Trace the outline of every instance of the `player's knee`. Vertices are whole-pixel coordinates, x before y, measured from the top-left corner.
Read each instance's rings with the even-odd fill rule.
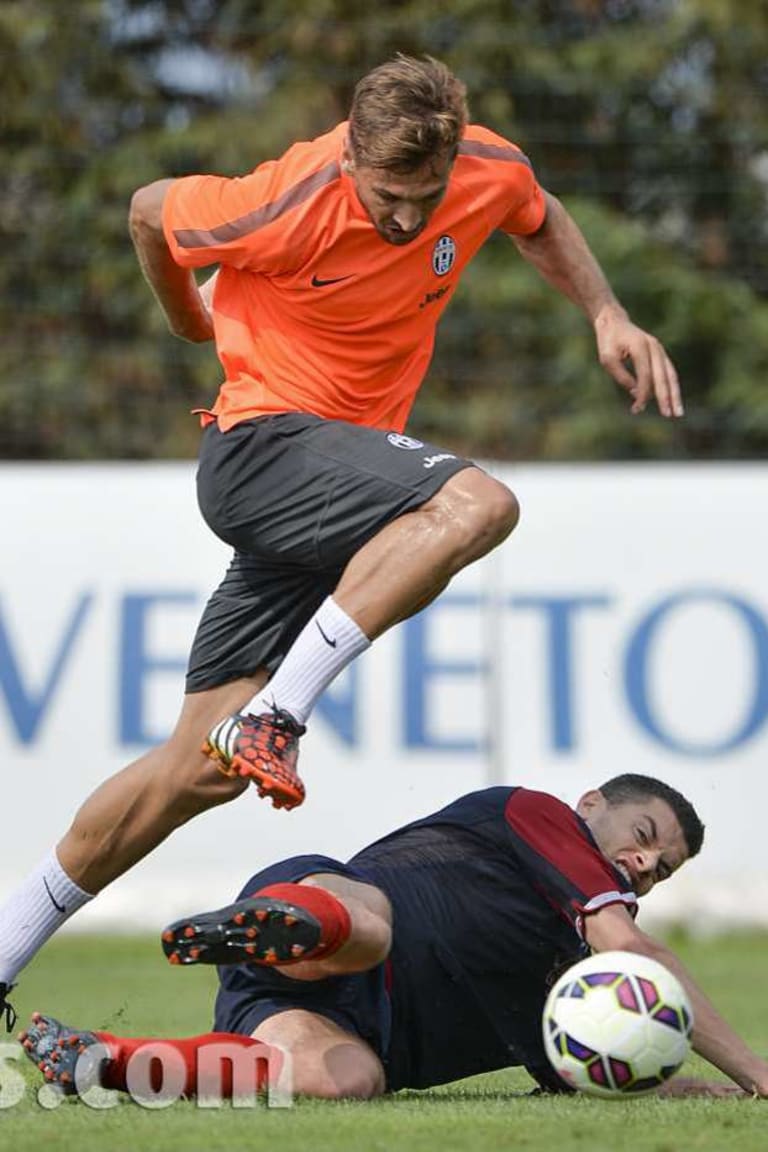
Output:
[[[443,488],[437,510],[455,525],[455,530],[462,533],[464,550],[476,555],[480,555],[499,544],[515,529],[520,515],[520,507],[515,494],[507,486],[478,468],[470,468],[456,474]]]
[[[384,962],[390,953],[392,942],[392,929],[390,921],[377,916],[369,925],[368,942],[373,966]]]
[[[500,541],[506,539],[517,527],[517,523],[520,517],[520,507],[515,494],[504,484],[488,476],[490,486],[484,510],[487,517],[487,530]]]
[[[324,1066],[305,1070],[294,1077],[294,1091],[296,1095],[325,1099],[370,1099],[383,1094],[385,1087],[385,1080],[383,1070],[380,1064],[372,1058],[355,1066],[348,1063],[341,1067],[335,1066],[333,1060],[324,1062]]]
[[[364,946],[365,968],[371,968],[385,961],[391,949],[392,943],[392,909],[390,901],[382,890],[372,886],[367,885],[360,889],[361,899],[349,902],[354,911],[354,923]]]
[[[339,953],[337,962],[344,972],[359,972],[369,970],[384,962],[389,954],[392,942],[391,923],[386,919],[369,913],[355,918],[356,938],[353,952],[350,956],[349,950]],[[327,963],[333,964],[335,958],[331,957]]]
[[[493,547],[502,542],[514,529],[519,521],[520,509],[516,496],[507,486],[484,473],[478,470],[478,475],[473,478],[473,494],[475,498],[468,504],[467,515],[469,526],[475,540],[488,547]]]

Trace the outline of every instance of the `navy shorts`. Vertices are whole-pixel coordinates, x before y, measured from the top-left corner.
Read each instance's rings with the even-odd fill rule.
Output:
[[[273,673],[300,631],[335,586],[351,557],[389,522],[426,502],[457,472],[472,465],[471,461],[411,437],[302,413],[286,413],[242,422],[223,434],[214,422],[203,432],[197,481],[199,508],[212,531],[235,550],[230,568],[205,608],[192,647],[186,681],[187,692],[201,691],[253,674],[262,667]]]
[[[385,971],[383,963],[366,972],[332,977],[315,981],[295,980],[271,968],[250,964],[241,964],[218,967],[220,986],[216,1001],[213,1027],[214,1031],[250,1035],[265,1020],[283,1011],[301,1009],[324,1016],[368,1043],[380,1059],[385,1063],[391,1032],[391,1008],[385,985]],[[317,872],[331,872],[365,883],[372,883],[364,873],[337,860],[320,855],[302,855],[274,864],[250,878],[237,898],[248,896],[267,885],[299,881]]]

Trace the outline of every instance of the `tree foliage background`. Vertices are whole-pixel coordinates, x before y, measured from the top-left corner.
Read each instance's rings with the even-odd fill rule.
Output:
[[[443,57],[468,84],[473,117],[519,143],[532,159],[540,180],[571,208],[633,318],[662,338],[678,365],[686,395],[687,419],[672,426],[651,414],[637,420],[596,363],[591,330],[580,313],[545,286],[500,235],[477,258],[443,321],[435,360],[410,429],[477,456],[522,459],[763,457],[768,446],[768,8],[754,0],[383,0],[292,0],[4,0],[0,8],[0,137],[3,155],[0,212],[4,258],[0,272],[0,456],[7,458],[135,458],[191,456],[199,436],[189,408],[212,401],[220,376],[213,351],[172,339],[139,272],[126,231],[127,208],[133,189],[156,178],[200,171],[239,173],[343,119],[356,78],[397,50]]]

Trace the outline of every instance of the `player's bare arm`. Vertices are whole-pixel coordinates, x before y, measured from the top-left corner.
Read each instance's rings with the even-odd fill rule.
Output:
[[[584,938],[594,951],[626,950],[645,954],[657,960],[677,976],[690,998],[694,1016],[693,1047],[696,1052],[727,1075],[750,1095],[768,1096],[768,1063],[751,1050],[717,1011],[676,955],[662,943],[638,929],[627,910],[619,905],[610,905],[586,917]]]
[[[578,226],[559,200],[546,192],[547,214],[543,226],[533,235],[515,237],[515,242],[522,256],[537,269],[544,279],[582,309],[594,327],[600,363],[614,379],[632,398],[632,413],[642,412],[653,396],[661,414],[667,417],[681,417],[684,412],[677,372],[661,343],[656,338],[633,323],[615,296]]]
[[[202,296],[192,272],[179,266],[172,257],[165,240],[162,223],[162,210],[166,194],[173,180],[165,179],[140,188],[132,197],[129,219],[130,232],[143,273],[162,309],[172,334],[193,342],[205,342],[213,339],[213,326],[209,308],[210,300]]]

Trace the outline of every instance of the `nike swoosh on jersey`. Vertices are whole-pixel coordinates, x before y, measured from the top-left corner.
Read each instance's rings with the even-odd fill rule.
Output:
[[[312,286],[317,287],[322,287],[335,284],[351,278],[353,274],[343,276],[334,278],[323,279],[313,274],[311,282]]]

